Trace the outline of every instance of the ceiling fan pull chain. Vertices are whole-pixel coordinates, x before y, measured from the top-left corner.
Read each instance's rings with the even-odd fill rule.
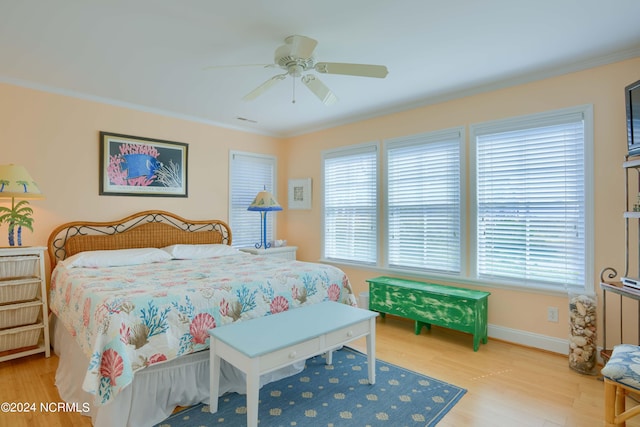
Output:
[[[296,103],[295,96],[295,85],[296,79],[294,78],[292,78],[293,85],[292,100],[292,104],[294,104]]]

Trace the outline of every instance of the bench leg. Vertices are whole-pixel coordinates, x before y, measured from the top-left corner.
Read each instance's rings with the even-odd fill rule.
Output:
[[[252,360],[252,366],[246,374],[247,394],[246,393],[247,401],[247,427],[257,427],[258,423],[258,415],[259,393],[260,377],[257,360]]]
[[[375,353],[375,326],[376,322],[375,317],[370,319],[370,331],[366,338],[367,353],[368,375],[369,382],[371,385],[375,384],[375,378],[376,374],[375,365],[376,360]]]
[[[419,335],[423,326],[429,331],[431,330],[431,324],[415,320],[415,334],[418,335]]]
[[[219,388],[220,372],[220,357],[216,353],[216,347],[214,338],[210,338],[210,398],[209,407],[210,413],[215,413],[218,409]]]
[[[480,343],[480,339],[481,340],[479,335],[474,334],[473,337],[473,345],[474,351],[478,351]]]

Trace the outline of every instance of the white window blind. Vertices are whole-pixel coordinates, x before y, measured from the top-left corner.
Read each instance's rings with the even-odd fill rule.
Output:
[[[350,149],[325,152],[323,158],[324,208],[324,259],[370,264],[375,264],[377,259],[377,145],[368,145]]]
[[[557,287],[585,285],[585,127],[582,113],[576,112],[537,120],[527,125],[521,123],[511,129],[485,127],[476,137],[477,231],[477,261],[478,277],[522,284],[539,284]]]
[[[275,187],[276,165],[275,157],[248,153],[230,152],[230,226],[232,230],[232,243],[234,247],[252,247],[261,241],[261,218],[260,213],[247,210],[257,194],[265,188],[277,197],[274,191]],[[267,216],[267,241],[273,241],[275,218],[275,212],[270,212]]]
[[[417,136],[390,142],[386,145],[387,163],[387,217],[388,249],[387,258],[389,267],[428,270],[440,273],[460,273],[461,263],[460,221],[461,212],[460,189],[460,156],[461,136],[459,131]]]

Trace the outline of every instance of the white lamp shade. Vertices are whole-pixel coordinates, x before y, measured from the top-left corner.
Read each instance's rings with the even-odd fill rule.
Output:
[[[254,200],[248,208],[249,211],[280,211],[283,209],[280,205],[275,199],[271,193],[265,190],[258,193]]]
[[[0,198],[40,199],[43,199],[44,197],[39,188],[25,168],[22,166],[10,164],[8,165],[0,165]]]

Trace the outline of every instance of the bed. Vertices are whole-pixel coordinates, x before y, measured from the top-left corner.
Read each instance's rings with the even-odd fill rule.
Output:
[[[48,249],[52,270],[49,298],[54,349],[60,360],[56,376],[56,385],[63,400],[74,404],[98,426],[150,426],[163,420],[178,406],[187,406],[207,401],[209,397],[208,329],[329,300],[356,306],[351,286],[344,271],[329,265],[287,260],[271,256],[256,256],[231,248],[232,233],[225,222],[217,220],[188,220],[166,211],[144,211],[113,222],[71,222],[57,227],[49,236]],[[220,393],[245,391],[244,375],[226,363],[222,375]],[[261,378],[263,384],[297,373],[305,366],[299,363]]]

